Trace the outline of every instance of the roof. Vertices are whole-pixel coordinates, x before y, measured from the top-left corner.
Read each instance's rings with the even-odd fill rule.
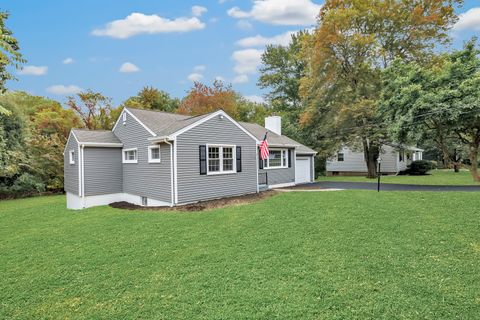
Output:
[[[112,131],[106,130],[99,130],[77,129],[71,129],[79,143],[112,143],[121,144],[121,141],[114,135]]]
[[[295,147],[298,154],[316,154],[317,152],[306,146],[284,135],[279,135],[274,132],[267,129],[255,123],[239,122],[242,126],[259,140],[263,140],[265,133],[268,132],[267,139],[268,137],[268,143],[270,146],[285,147]]]
[[[135,117],[147,128],[160,137],[168,136],[206,117],[213,113],[209,113],[197,116],[190,116],[164,112],[159,111],[130,108],[124,108]],[[316,154],[315,151],[283,135],[279,135],[255,123],[238,122],[241,126],[258,140],[263,140],[266,131],[268,131],[268,143],[273,147],[295,147],[298,154]],[[121,143],[121,141],[114,135],[112,131],[98,130],[94,130],[73,129],[74,133],[80,143]]]
[[[404,149],[412,151],[418,151],[423,152],[424,150],[420,148],[415,147],[397,143],[385,143],[383,144],[388,145],[395,148]]]
[[[177,114],[158,111],[130,108],[125,108],[137,118],[146,126],[151,130],[158,136],[166,136],[172,134],[193,123],[209,115],[209,113],[207,114],[196,116],[189,116]]]

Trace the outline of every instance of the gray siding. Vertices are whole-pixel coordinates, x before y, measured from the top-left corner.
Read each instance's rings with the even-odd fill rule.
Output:
[[[256,148],[255,140],[248,135],[233,123],[227,119],[222,119],[215,117],[182,134],[177,137],[177,155],[178,203],[186,203],[209,199],[252,193],[257,191],[257,175]],[[199,170],[199,146],[207,144],[224,144],[240,146],[242,154],[242,172],[230,174],[208,175],[200,175]]]
[[[121,121],[116,127],[114,133],[121,140],[124,149],[133,148],[137,148],[138,159],[138,163],[129,163],[123,164],[123,192],[135,195],[148,197],[158,201],[171,202],[171,186],[170,163],[170,147],[165,144],[161,145],[161,163],[148,163],[148,148],[151,144],[147,139],[153,136],[147,130],[127,113],[127,120],[125,126]]]
[[[70,131],[69,139],[65,149],[64,158],[64,190],[73,194],[78,195],[79,193],[79,179],[78,172],[79,166],[78,168],[79,163],[78,158],[78,144]],[[74,150],[74,154],[75,162],[73,165],[69,163],[69,154],[70,150]]]
[[[367,172],[366,164],[364,158],[364,153],[361,151],[354,151],[347,147],[343,147],[340,152],[344,152],[344,161],[337,161],[337,157],[336,155],[327,161],[326,166],[326,171],[333,172],[331,171],[346,172]],[[382,146],[381,155],[382,160],[381,164],[382,172],[397,172],[398,152],[395,148],[387,145]]]
[[[87,196],[109,194],[122,192],[122,186],[123,176],[122,171],[121,148],[108,148],[86,147],[84,150],[84,163],[85,195]]]
[[[268,178],[268,185],[274,185],[288,183],[295,183],[295,158],[294,149],[289,149],[292,153],[292,162],[290,168],[268,169],[260,169],[258,173],[267,173]]]

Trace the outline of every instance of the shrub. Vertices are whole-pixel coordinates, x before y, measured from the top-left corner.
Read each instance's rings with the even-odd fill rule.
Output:
[[[428,171],[429,171],[435,168],[435,164],[430,161],[424,160],[417,160],[419,161],[414,161],[410,164],[408,169],[407,171],[409,175],[426,175]]]

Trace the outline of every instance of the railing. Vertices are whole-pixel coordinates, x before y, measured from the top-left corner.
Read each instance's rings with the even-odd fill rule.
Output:
[[[268,177],[267,172],[262,172],[264,173],[258,173],[258,184],[261,185],[268,185]]]

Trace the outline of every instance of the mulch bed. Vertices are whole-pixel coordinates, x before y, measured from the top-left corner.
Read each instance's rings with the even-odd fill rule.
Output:
[[[270,197],[276,194],[276,191],[271,190],[258,193],[249,194],[245,195],[199,202],[185,205],[181,205],[174,207],[144,207],[126,202],[116,202],[109,205],[114,208],[131,210],[164,211],[179,211],[194,212],[226,207],[233,206],[248,204],[256,202]]]

